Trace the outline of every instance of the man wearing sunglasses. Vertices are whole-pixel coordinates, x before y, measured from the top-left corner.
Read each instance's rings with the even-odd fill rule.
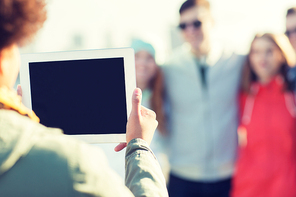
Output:
[[[296,54],[296,7],[293,7],[287,10],[286,19],[286,29],[285,33],[287,37],[288,37],[291,44],[294,49],[294,50]],[[289,80],[290,80],[295,82],[294,85],[294,90],[296,91],[296,67],[293,67],[289,72],[289,76],[288,74]]]
[[[291,44],[296,52],[296,7],[294,7],[289,9],[288,9],[286,17],[286,31],[285,33],[289,39]]]
[[[170,106],[170,111],[168,119],[170,131],[168,136],[169,156],[171,169],[168,189],[170,197],[189,197],[193,196],[206,197],[214,196],[225,197],[229,196],[230,185],[236,156],[237,144],[237,96],[239,83],[244,57],[229,53],[219,49],[211,41],[210,34],[213,24],[213,20],[211,15],[209,2],[206,0],[188,0],[182,4],[179,11],[180,15],[179,27],[182,35],[186,43],[182,46],[174,51],[170,59],[163,68],[165,76],[166,89],[168,102]]]

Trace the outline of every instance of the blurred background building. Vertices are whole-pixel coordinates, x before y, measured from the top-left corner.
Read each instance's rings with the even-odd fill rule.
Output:
[[[178,23],[178,10],[183,0],[105,0],[48,0],[48,19],[33,43],[21,51],[24,53],[89,49],[127,47],[133,37],[140,38],[148,41],[155,45],[157,53],[157,63],[162,64],[173,48],[182,43],[177,27]],[[215,21],[215,27],[212,35],[214,40],[219,40],[221,45],[235,50],[243,54],[248,49],[250,41],[256,32],[284,32],[285,18],[286,9],[296,4],[294,0],[209,0],[211,4],[213,16]]]

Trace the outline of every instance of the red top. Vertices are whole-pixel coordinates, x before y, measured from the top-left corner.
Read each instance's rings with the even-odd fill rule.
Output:
[[[245,145],[240,146],[238,159],[236,169],[233,180],[232,196],[235,197],[295,197],[296,195],[296,116],[295,101],[293,93],[283,91],[283,78],[277,77],[267,85],[253,84],[251,89],[252,94],[247,95],[242,93],[240,96],[240,101],[241,121],[239,131],[242,131],[247,140]]]

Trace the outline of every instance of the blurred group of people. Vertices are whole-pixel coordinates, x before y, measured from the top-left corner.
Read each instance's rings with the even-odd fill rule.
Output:
[[[282,34],[265,33],[254,35],[248,55],[239,55],[220,48],[210,39],[213,23],[210,5],[207,0],[186,0],[180,8],[179,28],[186,43],[175,50],[164,66],[157,66],[155,59],[155,51],[152,45],[140,40],[134,40],[132,46],[135,51],[136,77],[138,87],[133,93],[131,113],[127,124],[126,143],[120,144],[114,150],[119,151],[126,147],[125,166],[125,186],[110,168],[102,151],[94,147],[63,135],[61,130],[46,127],[38,123],[39,118],[21,103],[21,99],[12,89],[17,77],[20,64],[19,47],[31,39],[42,26],[46,18],[45,0],[0,0],[0,192],[1,196],[157,196],[186,197],[258,197],[296,197],[296,100],[295,96],[296,82],[296,8],[288,9],[286,17],[286,32]],[[166,174],[168,191],[162,171]],[[159,165],[153,151],[161,164]]]
[[[155,51],[151,44],[138,40],[133,41],[132,46],[135,50],[135,57],[137,86],[143,90],[143,105],[155,111],[159,125],[151,145],[152,149],[157,155],[165,173],[169,174],[167,178],[169,195],[173,197],[228,197],[251,197],[255,196],[274,197],[284,196],[289,197],[296,196],[296,100],[295,96],[296,62],[296,7],[289,9],[286,15],[286,33],[276,34],[265,32],[255,35],[247,55],[239,55],[222,49],[212,42],[210,36],[213,25],[210,5],[207,0],[186,0],[179,9],[180,16],[179,28],[186,43],[174,50],[166,64],[158,67],[155,61]],[[167,163],[159,153],[166,153],[169,163],[169,172]]]

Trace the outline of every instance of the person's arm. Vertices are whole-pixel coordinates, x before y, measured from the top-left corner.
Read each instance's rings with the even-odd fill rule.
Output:
[[[168,196],[165,180],[159,164],[150,148],[148,146],[147,142],[139,138],[130,141],[127,147],[126,154],[126,160],[125,164],[126,172],[125,182],[126,186],[130,189],[135,196],[149,196],[153,197],[158,196]]]
[[[168,196],[165,180],[159,164],[149,146],[153,137],[154,132],[157,126],[156,115],[153,111],[141,106],[141,102],[142,94],[140,89],[136,89],[133,95],[132,106],[132,110],[128,121],[126,134],[127,146],[125,162],[126,172],[125,182],[126,186],[130,189],[135,196]],[[116,152],[122,150],[126,145],[126,144],[121,144],[115,148]]]
[[[119,151],[127,146],[125,162],[126,162],[126,177],[125,183],[127,187],[122,183],[119,176],[111,169],[103,152],[96,148],[90,146],[84,143],[79,143],[75,140],[65,137],[63,143],[67,144],[67,156],[71,171],[74,193],[80,196],[122,196],[126,197],[131,196],[168,196],[164,177],[160,167],[154,155],[149,147],[149,145],[153,137],[154,132],[157,126],[156,116],[154,112],[141,106],[141,99],[142,95],[140,89],[136,89],[133,94],[132,111],[128,120],[126,137],[128,145],[125,143],[118,145],[114,150]],[[18,88],[18,95],[23,96],[20,85]]]

